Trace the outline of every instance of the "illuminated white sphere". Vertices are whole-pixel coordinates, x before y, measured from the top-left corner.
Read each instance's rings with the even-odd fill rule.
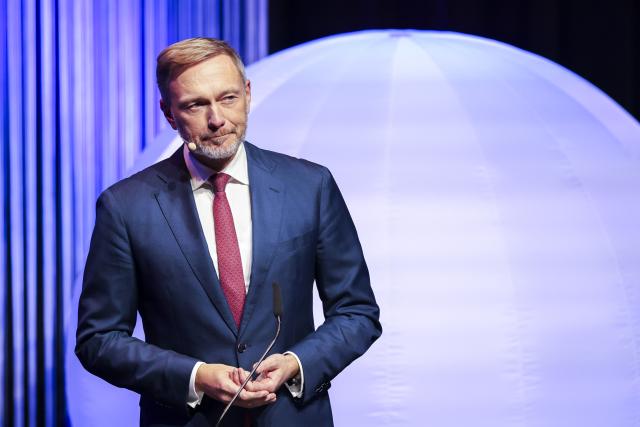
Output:
[[[344,194],[360,233],[382,315],[383,336],[366,356],[334,381],[332,400],[337,425],[462,427],[466,426],[640,426],[640,125],[595,87],[569,71],[545,59],[501,43],[459,34],[415,31],[369,31],[327,38],[276,54],[250,67],[254,98],[248,138],[258,145],[330,166]]]
[[[472,427],[640,426],[640,124],[599,90],[571,72],[543,58],[494,41],[451,33],[394,30],[362,32],[327,38],[278,53],[247,68],[254,92],[248,139],[259,146],[328,165],[342,190],[361,237],[382,315],[383,335],[367,354],[334,380],[331,392],[336,425]],[[180,144],[175,140],[162,157]],[[162,154],[154,153],[145,157],[156,159]]]

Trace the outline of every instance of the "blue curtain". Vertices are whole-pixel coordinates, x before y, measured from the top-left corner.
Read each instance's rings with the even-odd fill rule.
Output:
[[[0,424],[7,426],[43,426],[67,424],[64,384],[64,337],[69,313],[69,303],[76,277],[81,274],[93,225],[95,200],[103,189],[121,178],[144,149],[151,146],[165,125],[158,109],[159,96],[155,86],[155,56],[168,44],[187,37],[208,36],[226,39],[238,50],[248,64],[267,54],[267,0],[95,0],[0,0],[0,143],[2,219],[0,254],[2,316],[0,320],[0,372],[3,402],[0,408]]]

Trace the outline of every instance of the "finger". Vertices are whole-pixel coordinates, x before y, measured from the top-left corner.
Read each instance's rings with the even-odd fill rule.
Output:
[[[264,386],[263,382],[255,380],[252,380],[247,383],[244,388],[245,390],[253,392],[256,391],[264,390],[266,389]]]
[[[241,385],[241,381],[238,370],[237,368],[234,368],[232,372],[231,378],[233,382],[237,385]]]
[[[218,400],[226,403],[230,401],[234,397],[238,390],[239,386],[232,382],[220,384],[219,388],[215,391],[213,397]]]
[[[218,389],[210,395],[217,400],[226,404],[227,403],[234,397],[237,390],[233,392],[223,389]]]
[[[268,397],[270,393],[266,390],[259,390],[254,392],[244,389],[240,394],[238,398],[239,401],[244,402],[260,401],[264,400]]]
[[[231,372],[230,378],[220,383],[220,391],[231,396],[229,399],[234,396],[239,388],[242,384],[242,378],[240,373],[238,369],[234,368],[232,374]]]
[[[263,365],[266,363],[270,363],[269,362],[274,356],[275,355],[270,355],[263,360],[260,365],[262,366]],[[258,362],[257,362],[253,364],[252,368],[256,368],[256,367],[258,364]]]
[[[243,390],[240,396],[243,400],[247,400],[260,399],[265,398],[269,393],[269,391],[261,389],[262,390],[251,391],[244,389]]]
[[[262,406],[263,406],[274,403],[276,401],[252,401],[250,402],[238,402],[238,403],[234,405],[240,407],[245,408],[256,408]]]
[[[272,354],[266,358],[261,362],[260,366],[269,366],[273,364],[277,360],[280,355],[281,354]],[[253,366],[255,368],[256,364],[257,366],[257,361]]]
[[[255,381],[257,387],[262,390],[266,390],[270,392],[274,392],[278,389],[280,384],[279,383],[278,376],[275,376],[271,377],[266,377],[262,378],[257,381]]]
[[[238,368],[239,372],[239,376],[242,383],[243,382],[246,380],[250,373],[242,368]]]
[[[268,358],[264,360],[256,370],[257,373],[261,374],[264,372],[270,372],[278,369],[280,366],[279,358],[274,356],[276,356],[277,355],[273,355]]]
[[[238,400],[234,405],[246,408],[253,408],[264,405],[274,403],[277,399],[276,393],[267,393],[264,397],[252,399]]]
[[[234,396],[240,386],[244,386],[243,390],[254,391],[259,391],[263,389],[259,387],[252,387],[251,381],[247,382],[245,385],[244,382],[248,377],[248,373],[241,368],[237,368],[234,373]]]

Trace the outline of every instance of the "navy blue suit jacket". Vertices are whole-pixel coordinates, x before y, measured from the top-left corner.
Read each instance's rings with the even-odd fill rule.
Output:
[[[245,142],[249,173],[253,231],[253,255],[250,285],[240,328],[236,327],[211,260],[195,206],[189,175],[180,149],[174,155],[110,187],[98,198],[96,221],[86,266],[79,308],[76,353],[85,368],[113,384],[141,393],[141,425],[213,425],[223,405],[207,397],[195,411],[186,406],[190,374],[197,360],[250,368],[273,338],[276,325],[272,310],[272,282],[280,283],[283,299],[282,332],[272,352],[294,351],[303,365],[305,381],[303,398],[294,400],[284,386],[279,390],[277,402],[251,411],[256,425],[298,426],[332,425],[331,411],[327,391],[331,379],[368,348],[381,333],[379,315],[358,237],[344,201],[329,171],[320,165],[264,150]],[[326,322],[315,331],[312,307],[312,287],[315,280],[323,305]],[[144,324],[145,343],[131,336],[138,310]],[[240,425],[244,410],[233,407],[227,425]]]

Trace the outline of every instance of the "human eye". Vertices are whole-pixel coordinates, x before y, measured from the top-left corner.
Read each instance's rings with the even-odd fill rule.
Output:
[[[228,105],[234,103],[238,97],[237,95],[233,94],[229,94],[224,96],[223,96],[221,100],[222,103]]]
[[[195,102],[191,103],[190,103],[185,106],[185,109],[190,112],[195,112],[199,110],[202,105],[202,104]]]

